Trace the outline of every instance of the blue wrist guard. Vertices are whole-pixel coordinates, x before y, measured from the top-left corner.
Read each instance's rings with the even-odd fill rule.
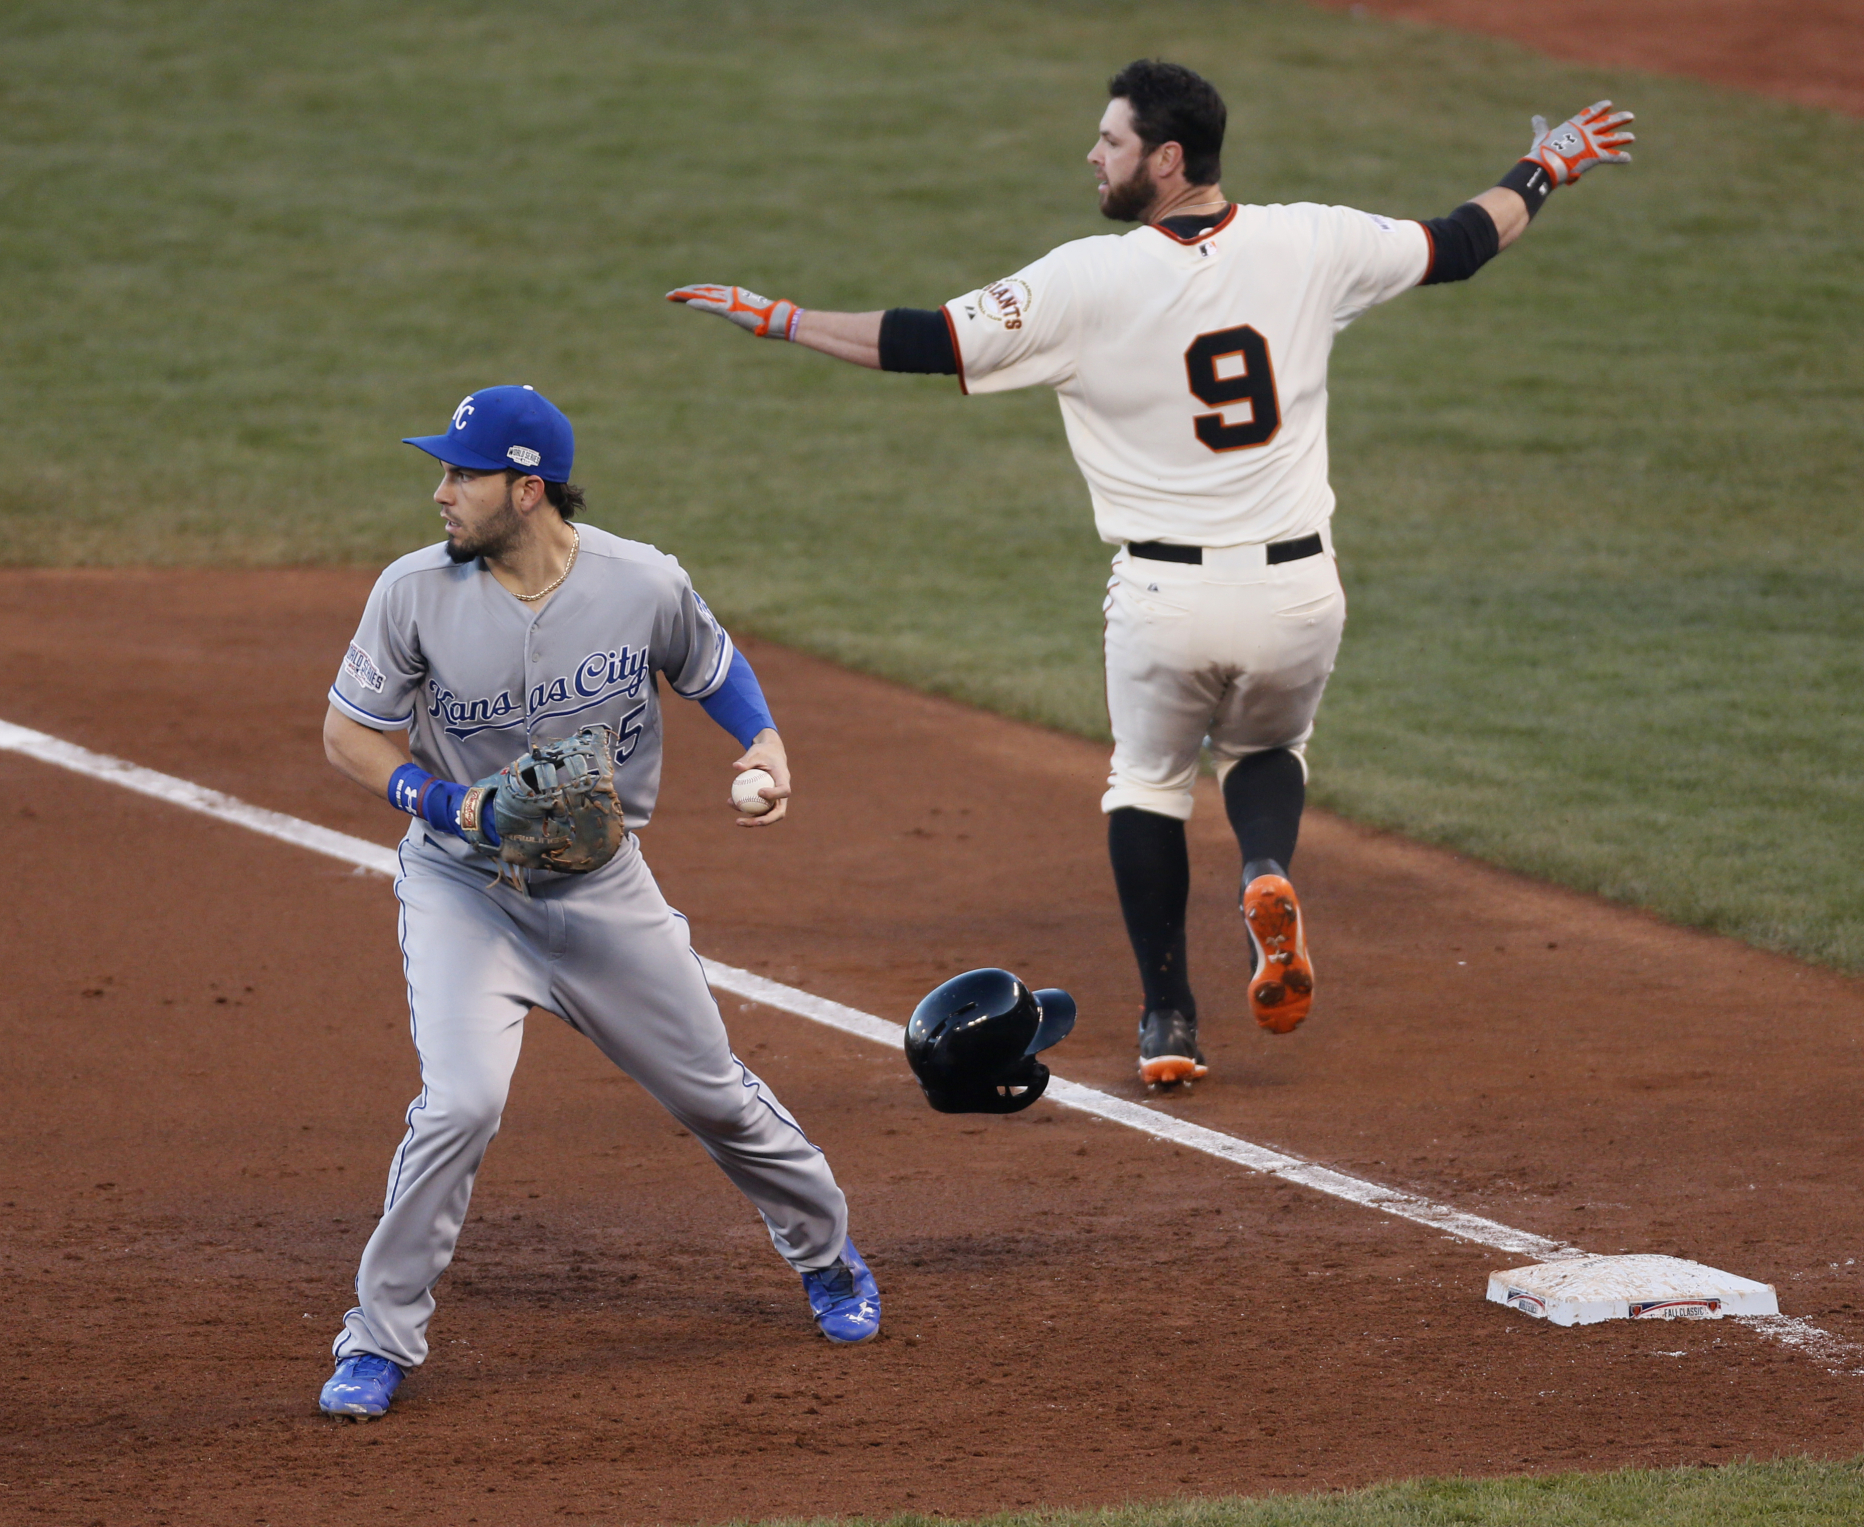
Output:
[[[732,661],[720,689],[699,702],[706,713],[744,747],[749,748],[759,732],[765,729],[775,729],[775,723],[755,674],[742,652],[734,649]]]
[[[464,839],[459,820],[461,805],[468,787],[439,779],[411,762],[399,767],[391,777],[387,792],[390,803],[411,815],[418,816],[439,830]],[[481,825],[481,829],[496,845],[499,841],[489,813]]]

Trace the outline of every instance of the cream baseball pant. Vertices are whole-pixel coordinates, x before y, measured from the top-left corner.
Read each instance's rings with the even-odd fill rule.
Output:
[[[1209,745],[1220,781],[1244,755],[1284,748],[1302,759],[1319,703],[1337,654],[1345,618],[1345,599],[1325,532],[1321,554],[1271,565],[1261,544],[1205,549],[1201,566],[1134,557],[1124,547],[1114,558],[1105,604],[1105,658],[1108,712],[1115,742],[1103,812],[1132,807],[1185,821],[1191,817],[1200,748]]]
[[[410,1368],[425,1360],[434,1285],[451,1261],[481,1161],[499,1126],[529,1007],[557,1013],[648,1092],[702,1145],[762,1216],[777,1252],[799,1271],[829,1266],[841,1253],[847,1232],[846,1202],[823,1155],[764,1083],[735,1057],[682,916],[667,906],[633,838],[605,868],[587,876],[550,877],[524,893],[491,881],[493,866],[456,862],[416,825],[402,844],[396,885],[413,1036],[424,1086],[407,1113],[408,1130],[390,1165],[383,1215],[364,1251],[356,1283],[357,1300],[332,1348],[337,1358],[369,1352]],[[617,1214],[625,1212],[625,1185],[617,1183]]]

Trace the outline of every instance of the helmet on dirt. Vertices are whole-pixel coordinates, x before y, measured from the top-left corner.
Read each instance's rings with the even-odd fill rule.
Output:
[[[1045,1091],[1051,1073],[1034,1057],[1066,1036],[1075,1024],[1076,1004],[1062,989],[1032,990],[1006,969],[988,968],[967,972],[938,986],[919,1003],[905,1029],[905,1055],[931,1106],[942,1113],[1012,1113],[1032,1105]]]

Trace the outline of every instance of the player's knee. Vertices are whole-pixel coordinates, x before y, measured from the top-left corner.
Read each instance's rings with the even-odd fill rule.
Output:
[[[439,1087],[430,1082],[422,1112],[429,1116],[429,1122],[465,1138],[479,1137],[488,1139],[497,1131],[506,1101],[508,1089],[503,1079],[490,1077],[456,1078]]]
[[[1123,808],[1133,808],[1182,821],[1190,821],[1194,807],[1194,798],[1190,785],[1163,787],[1132,780],[1115,771],[1109,778],[1109,787],[1101,799],[1101,810],[1106,815]]]
[[[716,1142],[727,1143],[751,1137],[758,1133],[762,1121],[759,1116],[761,1105],[750,1099],[721,1090],[718,1095],[706,1098],[681,1110],[678,1116],[681,1123],[696,1135]]]
[[[773,1118],[781,1121],[800,1138],[800,1131],[778,1103],[746,1071],[720,1086],[706,1089],[702,1094],[681,1099],[678,1107],[671,1110],[680,1123],[697,1136],[717,1144],[733,1147],[749,1142],[767,1142]]]
[[[1306,741],[1290,745],[1242,751],[1232,755],[1216,754],[1212,758],[1219,791],[1225,789],[1234,771],[1241,765],[1247,763],[1250,771],[1263,770],[1280,771],[1289,767],[1290,760],[1304,785],[1309,780],[1309,768],[1305,755]]]

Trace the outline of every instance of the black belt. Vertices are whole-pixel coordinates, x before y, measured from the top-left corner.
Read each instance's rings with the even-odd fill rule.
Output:
[[[1204,551],[1201,547],[1154,542],[1128,543],[1127,548],[1130,555],[1151,560],[1188,564],[1202,564]],[[1266,545],[1266,562],[1271,565],[1294,561],[1321,554],[1324,546],[1318,532],[1301,538]]]

